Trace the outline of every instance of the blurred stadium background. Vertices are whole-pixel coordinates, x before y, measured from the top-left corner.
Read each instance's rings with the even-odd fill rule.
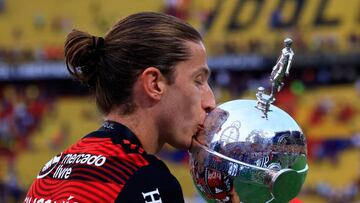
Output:
[[[172,14],[187,21],[196,27],[204,35],[209,57],[209,65],[213,72],[210,82],[215,92],[218,104],[231,99],[246,98],[255,98],[254,92],[259,85],[269,87],[268,77],[280,51],[284,37],[291,37],[294,41],[295,61],[284,90],[280,93],[276,104],[285,110],[295,118],[303,129],[307,137],[310,170],[304,187],[299,197],[304,203],[341,203],[360,202],[360,25],[360,0],[211,0],[138,0],[134,1],[116,0],[79,0],[75,1],[65,0],[0,0],[0,182],[0,202],[22,202],[26,191],[40,169],[49,159],[89,132],[97,128],[101,122],[101,117],[97,111],[94,103],[86,88],[69,78],[63,60],[63,44],[66,35],[73,27],[102,36],[110,26],[120,18],[138,11],[157,11]],[[196,192],[189,174],[187,152],[179,151],[167,146],[159,155],[165,160],[174,174],[181,182],[187,202],[202,202]]]

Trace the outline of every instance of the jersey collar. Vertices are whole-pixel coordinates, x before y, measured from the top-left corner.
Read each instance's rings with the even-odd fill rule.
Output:
[[[142,146],[139,140],[136,136],[129,128],[122,124],[114,121],[110,121],[108,120],[103,122],[102,126],[96,131],[85,136],[85,138],[90,137],[107,137],[111,138],[112,142],[116,144],[123,144],[124,140],[128,140],[130,143],[138,145],[139,147],[143,147]]]

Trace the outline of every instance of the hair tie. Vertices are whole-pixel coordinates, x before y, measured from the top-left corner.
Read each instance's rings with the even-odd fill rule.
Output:
[[[103,37],[99,37],[93,36],[92,39],[93,46],[96,52],[99,52],[103,47],[104,49],[105,42]]]

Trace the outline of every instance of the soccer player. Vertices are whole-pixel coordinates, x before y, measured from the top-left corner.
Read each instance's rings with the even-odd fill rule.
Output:
[[[150,12],[143,12],[131,15],[116,23],[103,38],[94,36],[85,32],[74,30],[68,34],[65,44],[65,54],[66,64],[71,75],[88,86],[93,90],[98,108],[104,114],[104,121],[98,130],[91,132],[76,143],[49,161],[40,172],[27,193],[25,202],[133,202],[167,202],[171,203],[184,202],[182,191],[178,182],[163,162],[154,156],[167,143],[178,149],[190,149],[192,140],[203,123],[206,113],[215,107],[214,95],[208,84],[209,70],[206,60],[206,53],[200,34],[188,24],[172,16]],[[232,202],[240,202],[238,198]]]

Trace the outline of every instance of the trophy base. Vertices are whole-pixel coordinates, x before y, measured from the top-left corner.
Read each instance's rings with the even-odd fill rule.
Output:
[[[300,191],[302,184],[301,176],[299,175],[297,171],[290,169],[284,169],[280,171],[279,171],[277,175],[273,177],[271,186],[271,190],[273,195],[275,199],[280,201],[281,202],[288,202],[297,196]]]

